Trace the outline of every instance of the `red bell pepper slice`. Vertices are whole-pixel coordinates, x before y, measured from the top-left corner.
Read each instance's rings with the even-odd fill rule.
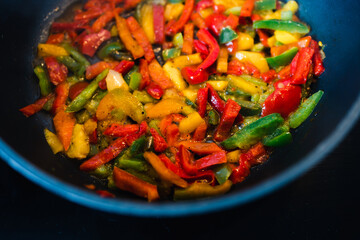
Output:
[[[63,146],[66,152],[69,149],[71,141],[74,125],[75,127],[76,120],[73,113],[68,113],[63,110],[59,110],[53,119],[54,126],[56,130],[57,135]]]
[[[245,179],[250,173],[250,167],[251,167],[248,161],[247,162],[245,158],[240,161],[239,162],[239,166],[235,167],[233,167],[232,172],[229,178],[233,183],[234,184],[239,183],[245,180]]]
[[[192,23],[186,23],[184,27],[184,35],[182,51],[183,53],[189,55],[190,53],[191,55],[193,51],[194,33],[194,24]]]
[[[121,62],[116,65],[113,69],[113,70],[118,72],[122,74],[123,75],[124,75],[129,72],[134,65],[134,62],[133,61],[123,60]]]
[[[277,78],[282,79],[286,79],[291,77],[291,64],[289,64],[277,73]]]
[[[140,59],[139,68],[140,73],[142,76],[142,78],[139,86],[139,90],[142,90],[147,87],[150,83],[151,82],[148,68],[148,64],[146,60],[144,59]]]
[[[197,33],[197,35],[198,39],[208,45],[209,49],[209,54],[205,60],[195,69],[191,67],[184,67],[181,72],[186,81],[187,81],[191,84],[197,84],[203,82],[207,80],[207,74],[205,70],[208,68],[216,61],[220,51],[220,48],[218,44],[216,39],[212,36],[208,30],[204,29],[200,29]]]
[[[209,96],[208,98],[209,102],[214,109],[219,113],[222,114],[225,108],[225,101],[220,98],[218,94],[211,85],[207,84],[207,86],[209,89]]]
[[[277,89],[271,94],[267,97],[263,105],[262,114],[262,116],[266,116],[273,113],[279,113],[285,118],[299,106],[301,99],[301,86],[288,85]]]
[[[215,5],[214,3],[213,7],[214,13],[218,13],[223,14],[221,13],[225,12],[226,9],[224,5]]]
[[[226,155],[226,153],[223,149],[222,151],[216,152],[212,154],[196,160],[194,164],[197,169],[204,169],[214,165],[222,164],[227,162]]]
[[[207,130],[207,124],[204,122],[198,126],[195,130],[193,136],[193,140],[196,141],[203,141],[205,139]]]
[[[97,144],[98,143],[98,139],[97,130],[96,128],[89,136],[89,143],[93,144]]]
[[[241,106],[233,100],[229,99],[226,103],[224,110],[221,116],[220,122],[214,134],[214,140],[219,141],[224,141],[229,135],[231,129],[234,124],[234,122],[240,112]]]
[[[236,16],[231,13],[230,14],[224,22],[224,27],[229,26],[233,29],[237,29],[236,28],[239,24],[239,17]]]
[[[257,29],[256,31],[259,36],[260,41],[264,46],[265,47],[269,47],[268,40],[269,37],[266,32],[262,29]]]
[[[144,181],[129,173],[119,168],[115,167],[114,168],[113,173],[113,177],[116,185],[118,188],[122,190],[131,192],[138,196],[142,197],[147,198],[149,202],[157,200],[160,198],[157,190],[157,186]]]
[[[122,137],[133,134],[137,133],[139,130],[139,125],[137,124],[128,124],[124,125],[116,123],[114,123],[107,127],[103,134],[107,136],[118,137]]]
[[[124,10],[121,8],[117,8],[115,9],[110,9],[108,10],[95,21],[92,26],[92,30],[95,32],[99,32],[100,31],[114,18],[114,14],[118,14],[122,12]]]
[[[69,83],[65,82],[63,82],[56,87],[55,92],[55,98],[52,106],[52,110],[53,114],[56,114],[59,110],[63,110],[65,107],[66,101],[69,95],[69,91],[70,87]]]
[[[189,141],[183,141],[179,143],[180,146],[184,146],[185,148],[198,155],[203,156],[215,153],[222,151],[222,150],[219,146],[214,143],[208,143]]]
[[[99,167],[115,158],[118,155],[128,146],[126,142],[126,137],[122,137],[117,139],[105,149],[88,160],[87,160],[80,165],[80,170],[85,171],[92,171]]]
[[[253,9],[254,9],[255,5],[255,0],[246,0],[246,1],[243,5],[241,9],[240,16],[243,17],[251,17]]]
[[[102,9],[98,7],[94,7],[94,8],[89,9],[86,11],[81,11],[75,14],[74,19],[74,21],[87,20],[91,20],[96,18],[100,16],[103,12],[103,10]]]
[[[133,16],[130,17],[126,19],[127,25],[131,33],[140,46],[142,47],[145,53],[145,59],[149,62],[151,62],[155,57],[150,41],[149,41],[145,32]]]
[[[194,40],[193,43],[196,53],[197,52],[201,54],[202,59],[206,59],[207,55],[208,57],[209,51],[206,45],[200,41],[198,40]]]
[[[291,79],[292,84],[305,84],[307,80],[310,70],[312,64],[312,60],[314,53],[314,49],[308,48],[310,47],[304,47],[306,48],[301,48],[297,54],[294,58],[292,63],[291,64],[292,66],[296,65],[296,68],[292,68],[292,81]]]
[[[96,33],[92,33],[85,36],[80,43],[80,49],[82,53],[87,55],[91,57],[94,55],[96,51],[103,42],[109,39],[110,39],[111,35],[109,31],[104,29],[103,29]]]
[[[216,13],[214,13],[205,18],[205,21],[206,25],[209,29],[209,30],[217,36],[219,36],[221,32],[221,31],[224,27],[224,23],[227,19],[227,17],[225,15]]]
[[[153,7],[153,15],[154,29],[155,39],[155,43],[162,44],[165,40],[165,33],[164,28],[165,24],[164,13],[164,7],[161,5],[154,4]]]
[[[80,82],[76,83],[70,87],[69,94],[69,98],[72,100],[76,98],[76,96],[78,96],[89,84],[90,83],[83,81],[85,82]]]
[[[166,129],[166,137],[167,145],[170,147],[175,145],[178,140],[180,135],[178,126],[175,124],[170,124]]]
[[[198,111],[199,115],[203,118],[205,117],[207,103],[208,97],[209,88],[207,87],[203,87],[205,88],[200,88],[198,91],[196,102],[196,103],[198,107]]]
[[[193,11],[195,0],[186,0],[185,3],[184,9],[181,16],[180,17],[177,21],[169,26],[166,30],[166,34],[171,36],[172,35],[176,34],[178,32],[183,29],[184,25],[187,23],[190,18]]]
[[[213,4],[213,0],[203,0],[199,1],[196,5],[195,10],[197,12],[199,12],[204,9],[212,7],[214,3]]]
[[[169,78],[166,74],[161,66],[155,58],[154,60],[152,60],[148,66],[149,73],[151,78],[153,82],[157,83],[163,90],[173,87],[173,84]]]
[[[61,43],[64,39],[64,33],[59,33],[57,34],[51,34],[48,38],[46,42],[48,44],[57,44]]]
[[[320,76],[325,70],[324,64],[323,63],[322,56],[321,56],[318,43],[314,40],[313,39],[310,43],[310,49],[311,47],[314,51],[314,55],[312,61],[313,61],[314,71],[315,76]]]
[[[151,127],[150,132],[153,137],[154,145],[154,150],[157,152],[162,152],[166,150],[168,146],[164,138],[153,128],[152,129]]]
[[[164,92],[161,86],[158,84],[154,82],[150,82],[150,83],[146,88],[147,93],[152,97],[155,99],[160,99],[164,93]]]
[[[231,60],[228,65],[228,69],[227,74],[240,75],[244,74],[248,74],[256,76],[260,76],[260,72],[255,66],[248,62],[240,62],[239,60],[235,59],[233,60]]]
[[[246,153],[247,154],[241,154],[240,157],[240,162],[242,158],[246,156],[247,160],[251,166],[257,165],[263,163],[268,159],[268,155],[267,151],[264,146],[261,142],[259,142],[248,150]]]
[[[190,175],[196,175],[196,174],[198,171],[197,167],[194,165],[193,164],[194,161],[193,156],[190,151],[186,149],[183,145],[180,145],[179,150],[179,154],[180,164],[186,173]]]
[[[87,26],[86,25],[87,21],[81,20],[83,21],[79,21],[67,23],[54,22],[51,27],[51,31],[54,32],[60,32],[69,31],[76,30],[74,31],[85,29],[89,27]]]
[[[29,117],[36,113],[40,111],[46,103],[48,101],[55,96],[52,93],[39,99],[32,104],[29,105],[20,109],[19,111],[20,111],[27,117]]]
[[[260,76],[264,82],[269,83],[275,79],[277,75],[276,71],[273,69],[270,70],[266,72],[261,74]]]
[[[57,85],[65,81],[68,73],[68,70],[66,66],[58,62],[55,57],[45,57],[44,59],[46,64],[50,79],[51,82],[55,85]]]
[[[147,125],[146,121],[143,121],[139,126],[139,131],[136,133],[127,135],[125,138],[125,140],[128,146],[132,146],[131,145],[134,141],[138,139],[142,136],[147,133],[148,129],[148,125]]]

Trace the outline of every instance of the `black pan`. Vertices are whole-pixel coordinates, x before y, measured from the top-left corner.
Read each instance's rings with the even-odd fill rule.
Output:
[[[103,182],[78,170],[79,163],[58,155],[53,155],[44,138],[42,130],[46,127],[52,129],[51,119],[46,113],[39,113],[27,120],[18,109],[35,101],[40,96],[36,79],[32,71],[32,61],[35,57],[37,44],[46,39],[47,29],[52,21],[62,13],[66,7],[74,1],[66,0],[38,0],[26,1],[14,0],[2,2],[0,12],[0,42],[2,56],[0,66],[2,81],[1,105],[0,156],[12,167],[30,180],[66,199],[89,207],[115,213],[143,216],[173,216],[197,214],[224,209],[245,203],[262,196],[288,183],[302,174],[325,157],[345,136],[357,120],[360,112],[360,73],[359,62],[360,50],[359,46],[360,32],[360,2],[351,0],[299,0],[300,6],[299,16],[312,27],[312,36],[317,40],[321,40],[326,46],[325,50],[327,57],[325,61],[326,71],[314,86],[314,91],[320,89],[325,90],[325,95],[311,118],[295,131],[293,144],[277,150],[266,163],[253,169],[249,178],[241,184],[234,186],[230,193],[216,198],[182,202],[168,202],[148,203],[127,193],[119,192],[116,199],[103,199],[84,187],[84,184],[94,183],[98,188],[104,188]]]

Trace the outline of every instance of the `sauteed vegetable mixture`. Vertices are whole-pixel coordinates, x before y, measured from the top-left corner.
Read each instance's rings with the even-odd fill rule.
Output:
[[[89,0],[83,5],[74,9],[71,22],[57,21],[52,24],[47,42],[38,44],[38,62],[33,70],[38,79],[41,97],[34,103],[19,110],[28,117],[42,110],[48,111],[53,119],[54,131],[44,130],[45,137],[54,154],[61,153],[80,162],[80,170],[106,180],[109,191],[97,191],[103,196],[111,196],[119,190],[127,191],[151,201],[162,199],[179,200],[215,196],[229,191],[232,185],[244,181],[249,174],[252,166],[265,162],[273,148],[284,146],[292,141],[291,129],[296,128],[310,116],[323,94],[322,90],[310,95],[310,84],[324,72],[322,44],[308,35],[310,28],[295,16],[299,5],[294,1],[282,2],[275,0],[146,0]]]

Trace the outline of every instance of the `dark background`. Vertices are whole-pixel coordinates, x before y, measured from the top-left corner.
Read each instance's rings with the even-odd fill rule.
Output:
[[[0,239],[104,239],[114,235],[119,239],[157,239],[161,238],[172,239],[257,239],[261,238],[272,239],[360,239],[359,226],[360,200],[359,196],[360,168],[359,148],[360,144],[360,122],[348,136],[329,156],[303,176],[281,189],[271,194],[253,202],[230,210],[199,216],[167,219],[163,218],[157,218],[147,219],[108,214],[83,207],[65,200],[46,191],[32,183],[17,173],[0,160],[0,207]]]

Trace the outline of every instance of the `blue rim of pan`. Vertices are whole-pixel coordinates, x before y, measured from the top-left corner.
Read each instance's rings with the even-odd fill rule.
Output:
[[[127,200],[111,199],[107,199],[65,182],[45,172],[28,161],[13,150],[0,137],[0,157],[4,159],[12,168],[20,173],[28,179],[55,194],[73,202],[95,209],[113,213],[145,217],[172,217],[196,215],[218,211],[241,205],[259,198],[276,190],[294,180],[320,161],[336,147],[344,138],[357,121],[360,114],[360,94],[350,110],[332,134],[328,138],[317,145],[315,149],[311,152],[299,162],[281,173],[276,175],[269,180],[263,182],[249,189],[231,193],[218,197],[196,201],[150,203]]]

